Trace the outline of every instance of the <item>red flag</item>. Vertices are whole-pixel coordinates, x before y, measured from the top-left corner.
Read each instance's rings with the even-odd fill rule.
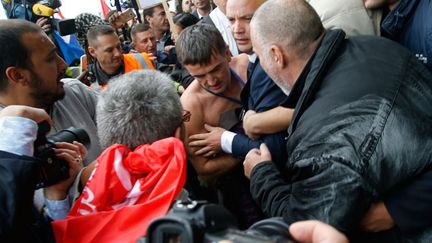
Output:
[[[105,17],[108,13],[110,10],[110,9],[107,5],[105,1],[106,0],[100,0],[101,4],[103,17]]]
[[[156,142],[150,145],[142,145],[131,151],[124,145],[114,145],[105,150],[97,160],[98,162],[83,192],[73,206],[66,219],[52,222],[55,235],[56,242],[135,242],[140,237],[145,235],[149,223],[154,219],[167,213],[171,204],[181,190],[185,182],[186,174],[186,156],[183,143],[175,138],[168,138]]]

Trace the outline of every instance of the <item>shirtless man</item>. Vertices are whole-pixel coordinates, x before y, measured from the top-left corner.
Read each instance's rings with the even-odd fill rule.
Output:
[[[206,25],[196,25],[186,30],[180,35],[176,45],[178,58],[182,64],[195,79],[190,85],[180,99],[184,109],[191,112],[191,121],[185,124],[186,128],[186,137],[198,133],[206,132],[205,125],[219,126],[219,117],[221,113],[240,107],[240,93],[246,79],[247,60],[247,56],[242,56],[238,58],[231,58],[229,50],[216,28]],[[200,178],[207,182],[230,170],[241,162],[226,154],[220,153],[210,158],[202,156],[196,156],[194,153],[197,148],[187,146],[189,157]],[[188,137],[185,144],[188,144]]]
[[[246,54],[231,58],[230,52],[218,30],[214,27],[209,25],[195,25],[184,30],[179,37],[176,46],[178,58],[182,64],[195,79],[181,97],[183,108],[191,112],[191,118],[189,122],[185,123],[186,133],[185,141],[188,157],[200,180],[221,191],[223,200],[219,201],[232,212],[237,218],[241,227],[246,227],[261,218],[261,213],[250,196],[247,179],[241,174],[242,168],[240,160],[222,152],[206,157],[195,153],[200,147],[189,147],[190,136],[196,134],[205,132],[208,126],[219,126],[220,114],[241,107],[240,100],[240,94],[246,79],[248,60]]]

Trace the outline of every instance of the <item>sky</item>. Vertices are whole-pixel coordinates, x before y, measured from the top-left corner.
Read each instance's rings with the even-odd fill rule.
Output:
[[[101,5],[100,0],[61,0],[62,5],[60,9],[65,18],[73,18],[78,14],[86,12],[91,13],[96,15],[100,15],[102,11],[101,9]],[[4,11],[0,4],[0,19],[2,19],[6,18]],[[153,1],[155,0],[138,0],[141,2]],[[174,4],[170,4],[170,9],[174,10]],[[114,7],[108,6],[113,9],[116,7]],[[108,4],[111,1],[107,0]]]

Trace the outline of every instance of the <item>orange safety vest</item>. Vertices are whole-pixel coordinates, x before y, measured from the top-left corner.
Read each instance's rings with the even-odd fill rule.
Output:
[[[124,73],[126,73],[130,72],[134,70],[145,69],[149,69],[154,70],[155,68],[152,61],[146,53],[132,53],[128,54],[123,54],[124,60]]]
[[[130,54],[125,54],[123,55],[124,63],[124,73],[127,73],[135,70],[146,69],[155,70],[155,68],[152,61],[147,54],[148,53],[128,53]],[[97,91],[104,89],[108,86],[108,84],[100,85],[99,86],[98,82],[94,82],[91,86],[91,89]]]

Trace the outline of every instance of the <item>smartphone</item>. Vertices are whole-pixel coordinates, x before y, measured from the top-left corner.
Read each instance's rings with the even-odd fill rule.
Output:
[[[133,19],[135,16],[136,18],[136,16],[132,8],[130,8],[121,13],[119,17],[116,21],[116,23],[124,24],[128,22],[128,21]]]

